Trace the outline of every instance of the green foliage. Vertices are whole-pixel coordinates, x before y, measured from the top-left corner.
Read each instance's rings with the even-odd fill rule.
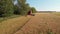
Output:
[[[20,11],[19,11],[17,6],[15,4],[14,9],[14,14],[19,15],[20,15]]]
[[[31,8],[32,12],[32,13],[36,13],[36,9],[33,7]]]
[[[13,5],[12,0],[1,0],[0,3],[0,8],[1,6],[0,11],[0,15],[3,15],[8,16],[12,14],[13,14]]]
[[[27,2],[26,4],[26,0],[17,0],[18,3],[15,5],[14,6],[14,1],[17,1],[15,0],[0,0],[0,17],[3,16],[1,17],[5,16],[9,16],[14,14],[21,15],[27,15],[28,12],[31,8],[34,13],[36,10],[33,6],[32,9]]]
[[[26,3],[26,0],[18,0],[18,7],[20,7],[19,10],[21,15],[26,15],[30,8],[29,4]]]
[[[47,33],[48,34],[53,34],[52,30],[48,30]]]

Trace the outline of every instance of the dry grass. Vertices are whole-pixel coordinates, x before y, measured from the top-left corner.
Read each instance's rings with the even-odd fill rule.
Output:
[[[58,16],[60,16],[60,12],[54,12],[56,13],[51,13]]]
[[[60,17],[53,15],[55,14],[46,13],[42,13],[40,14],[36,14],[36,16],[33,16],[33,18],[29,20],[29,22],[20,30],[15,33],[16,34],[60,34]]]
[[[35,16],[31,16],[33,17],[29,20],[30,16],[26,17],[22,16],[24,17],[20,17],[12,19],[7,20],[0,24],[0,28],[1,26],[0,30],[0,34],[60,34],[60,17],[59,16],[55,16],[55,14],[47,13],[36,13],[36,15]],[[26,22],[28,19],[29,21],[27,23]],[[23,26],[23,27],[22,28],[22,26]]]
[[[0,24],[0,34],[12,34],[19,30],[30,18],[31,17],[26,16],[28,17],[23,16],[21,17],[17,17],[12,19],[8,19],[4,21],[1,23]]]

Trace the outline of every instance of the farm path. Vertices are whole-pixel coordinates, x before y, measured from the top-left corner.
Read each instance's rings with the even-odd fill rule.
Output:
[[[22,27],[21,30],[18,31],[14,34],[50,34],[48,33],[56,34],[60,34],[60,17],[58,16],[52,15],[54,14],[46,13],[40,13],[42,14],[37,14],[30,19],[27,24],[24,24],[26,25]]]

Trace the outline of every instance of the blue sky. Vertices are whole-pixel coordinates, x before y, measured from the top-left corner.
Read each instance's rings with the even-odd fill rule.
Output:
[[[15,4],[17,4],[17,0],[15,0],[14,3]]]
[[[60,0],[27,0],[27,3],[29,3],[31,7],[35,7],[37,9],[35,10],[42,11],[60,11]]]

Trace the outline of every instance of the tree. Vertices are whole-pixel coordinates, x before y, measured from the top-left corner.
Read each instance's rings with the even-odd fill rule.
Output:
[[[13,10],[14,6],[13,8],[14,4],[13,5],[12,0],[7,0],[6,3],[7,7],[6,5],[6,14],[9,16],[13,14],[14,8]]]
[[[31,8],[32,12],[32,13],[36,13],[36,9],[33,7]]]
[[[15,4],[14,9],[14,14],[19,15],[20,15],[19,6],[18,8]]]
[[[18,0],[18,4],[19,10],[21,15],[26,15],[28,11],[30,8],[29,4],[26,3],[26,0]]]
[[[13,5],[12,0],[0,0],[0,15],[7,16],[11,15],[12,13],[13,15]]]
[[[4,0],[0,0],[0,16],[9,16],[14,14],[23,15],[27,15],[28,12],[31,8],[33,12],[36,12],[36,10],[33,6],[32,9],[27,2],[26,4],[26,0]],[[14,3],[16,1],[17,1],[17,4],[15,6]]]

